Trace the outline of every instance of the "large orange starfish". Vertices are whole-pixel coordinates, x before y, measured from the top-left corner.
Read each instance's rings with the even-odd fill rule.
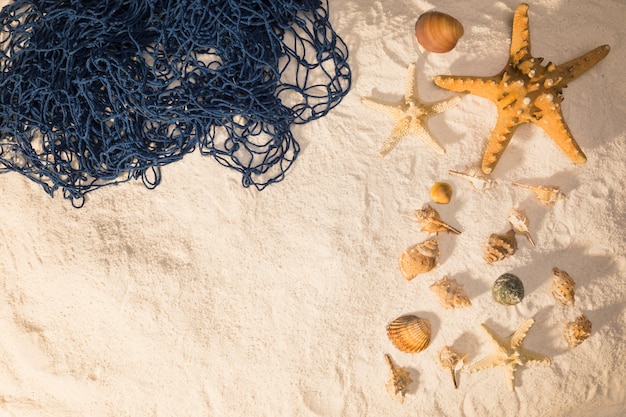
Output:
[[[536,58],[531,55],[528,12],[529,5],[522,3],[517,9],[514,16],[509,60],[505,68],[498,74],[491,77],[451,76],[439,75],[433,81],[440,87],[458,92],[470,93],[491,100],[498,106],[498,116],[496,125],[488,142],[482,163],[482,170],[486,175],[492,172],[519,125],[530,122],[542,127],[568,157],[576,164],[586,163],[586,156],[572,136],[568,127],[563,118],[560,104],[563,99],[562,90],[568,83],[582,74],[599,62],[609,53],[610,47],[605,44],[577,58],[560,65],[549,63],[545,66],[541,65],[543,58]]]

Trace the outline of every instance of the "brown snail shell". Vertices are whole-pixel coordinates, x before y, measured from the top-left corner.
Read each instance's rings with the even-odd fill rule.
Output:
[[[419,274],[427,273],[436,267],[439,254],[438,241],[436,237],[434,237],[417,244],[409,248],[402,253],[399,263],[400,269],[405,279],[410,281]]]
[[[510,231],[504,234],[494,234],[490,235],[487,246],[485,250],[485,259],[487,263],[491,263],[499,261],[511,256],[517,251],[517,241],[515,236],[515,232],[512,228]]]
[[[412,315],[402,315],[387,325],[387,333],[388,337],[395,346],[402,351],[408,353],[418,353],[425,349],[430,344],[431,330],[431,325],[429,320]]]
[[[453,49],[464,33],[464,29],[461,23],[453,17],[445,13],[434,11],[429,11],[419,16],[415,26],[415,35],[420,45],[429,52],[440,53],[444,53]]]
[[[556,267],[552,268],[552,288],[551,293],[555,300],[562,305],[567,306],[573,306],[575,301],[575,282],[567,272]]]
[[[584,314],[580,314],[574,322],[570,322],[566,324],[564,334],[566,340],[569,346],[573,348],[579,345],[590,336],[592,327],[591,323]]]

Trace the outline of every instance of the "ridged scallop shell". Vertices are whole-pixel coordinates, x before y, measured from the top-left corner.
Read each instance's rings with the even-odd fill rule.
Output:
[[[569,346],[573,348],[579,345],[590,336],[592,327],[591,323],[584,314],[580,314],[574,322],[570,322],[565,325],[565,329],[564,334],[566,340]]]
[[[445,231],[457,234],[461,234],[461,232],[448,224],[441,220],[440,215],[436,209],[427,204],[423,209],[419,209],[414,212],[418,222],[422,227],[421,231],[423,232],[436,234],[440,232]]]
[[[511,210],[507,218],[512,227],[516,232],[524,235],[532,246],[536,246],[530,234],[529,229],[529,220],[524,210],[518,209],[511,209]]]
[[[439,358],[441,366],[450,371],[453,381],[455,388],[458,388],[459,384],[459,374],[464,366],[464,360],[468,355],[461,356],[449,346],[444,346],[440,352]]]
[[[413,382],[410,376],[410,373],[403,368],[396,365],[389,354],[385,354],[385,357],[391,371],[391,375],[386,385],[387,391],[398,401],[402,404],[404,402],[405,396],[408,390],[408,386]]]
[[[419,274],[429,272],[437,266],[437,259],[439,255],[438,241],[436,237],[434,237],[409,248],[402,253],[399,264],[401,271],[405,279],[409,281]]]
[[[418,353],[425,349],[430,344],[431,330],[431,325],[429,320],[412,315],[402,315],[387,325],[387,333],[388,337],[395,346],[402,351],[408,353]]]
[[[547,206],[550,207],[560,199],[565,199],[566,195],[560,191],[560,187],[551,185],[541,186],[536,186],[513,182],[512,184],[519,187],[528,189],[534,192],[538,200]]]
[[[432,201],[439,204],[447,204],[450,202],[453,192],[452,186],[450,184],[443,182],[435,182],[430,189],[430,196]]]
[[[487,263],[491,263],[502,260],[513,255],[517,249],[517,241],[515,235],[515,231],[512,229],[505,234],[492,234],[489,238],[485,253],[485,259]]]
[[[496,279],[492,288],[492,295],[495,301],[501,304],[509,306],[517,304],[524,298],[524,287],[522,281],[516,276],[510,273],[505,273]]]
[[[464,32],[462,24],[455,18],[445,13],[434,11],[429,11],[419,16],[415,26],[415,35],[420,45],[428,51],[438,53],[448,52],[454,48]]]
[[[447,275],[445,275],[439,280],[428,287],[439,297],[441,305],[447,309],[461,308],[471,306],[471,302],[462,285],[458,283],[455,279],[449,279]]]
[[[575,301],[575,293],[574,289],[575,285],[574,281],[567,272],[556,267],[552,268],[552,287],[551,294],[557,302],[565,306],[573,306]]]

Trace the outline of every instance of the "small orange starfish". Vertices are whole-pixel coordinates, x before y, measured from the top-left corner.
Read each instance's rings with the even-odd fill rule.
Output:
[[[581,164],[586,162],[586,157],[573,137],[563,118],[560,104],[563,100],[562,91],[568,83],[582,74],[606,57],[610,50],[608,45],[601,46],[577,58],[560,65],[549,63],[545,66],[541,66],[542,58],[536,58],[531,55],[528,12],[529,5],[522,3],[517,9],[514,16],[509,60],[505,68],[498,74],[491,77],[449,76],[439,75],[433,81],[440,87],[458,92],[470,93],[493,101],[498,107],[498,118],[485,152],[482,163],[482,170],[486,175],[492,172],[519,125],[530,122],[542,127],[545,131],[574,163]]]

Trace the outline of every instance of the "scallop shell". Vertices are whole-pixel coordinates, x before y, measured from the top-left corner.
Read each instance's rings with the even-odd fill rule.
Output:
[[[387,325],[387,333],[388,337],[395,346],[402,351],[408,353],[418,353],[425,349],[430,344],[431,330],[431,325],[429,320],[412,315],[405,315],[399,317]]]
[[[485,191],[491,189],[497,185],[497,181],[491,179],[481,173],[475,169],[471,169],[465,172],[453,170],[449,170],[449,173],[470,182],[473,188],[480,191]]]
[[[471,302],[462,285],[458,283],[455,279],[449,279],[447,275],[444,275],[443,278],[428,287],[439,297],[441,305],[447,309],[461,308],[471,306]]]
[[[530,234],[529,229],[529,220],[524,210],[518,209],[511,209],[511,210],[507,219],[511,225],[514,230],[518,233],[525,235],[527,239],[532,246],[536,246]]]
[[[490,235],[485,252],[485,259],[487,263],[491,263],[502,260],[513,255],[517,249],[517,243],[515,235],[515,231],[512,229],[505,234],[494,234]]]
[[[444,231],[451,232],[457,234],[461,234],[461,232],[443,221],[441,219],[438,211],[427,204],[423,209],[419,209],[414,212],[418,222],[422,225],[421,232],[432,233],[437,233]]]
[[[453,192],[452,186],[450,184],[443,182],[435,182],[430,189],[430,196],[432,201],[439,204],[447,204],[450,202]]]
[[[538,186],[528,185],[516,182],[513,182],[512,184],[519,187],[528,189],[534,192],[537,198],[543,203],[547,206],[550,207],[560,199],[565,199],[566,195],[560,191],[560,187],[551,185],[542,186]]]
[[[419,16],[415,26],[415,35],[420,45],[429,52],[442,53],[447,52],[453,49],[464,33],[464,29],[461,23],[453,17],[447,14],[435,11],[429,11]]]
[[[408,390],[408,386],[413,382],[410,376],[410,373],[403,368],[396,365],[389,354],[385,354],[385,357],[391,372],[391,376],[386,385],[387,391],[398,401],[402,404],[404,402],[405,396]]]
[[[438,241],[436,237],[434,237],[409,248],[402,253],[399,264],[401,271],[405,279],[409,281],[419,274],[429,272],[437,266],[437,259],[439,255]]]
[[[574,289],[575,285],[574,281],[567,272],[556,267],[552,268],[552,287],[551,294],[557,302],[565,306],[573,306],[575,301],[575,294]]]
[[[574,322],[570,322],[565,325],[565,329],[564,334],[566,340],[569,346],[573,348],[579,345],[590,336],[592,325],[590,321],[586,317],[584,314],[580,314]]]
[[[459,374],[464,366],[464,360],[468,355],[461,356],[449,346],[444,346],[440,352],[439,359],[441,364],[445,369],[449,369],[452,377],[455,388],[458,388],[459,384]]]
[[[501,304],[509,306],[517,304],[524,298],[524,287],[522,281],[516,276],[510,273],[505,273],[496,279],[492,288],[492,295],[495,301]]]

